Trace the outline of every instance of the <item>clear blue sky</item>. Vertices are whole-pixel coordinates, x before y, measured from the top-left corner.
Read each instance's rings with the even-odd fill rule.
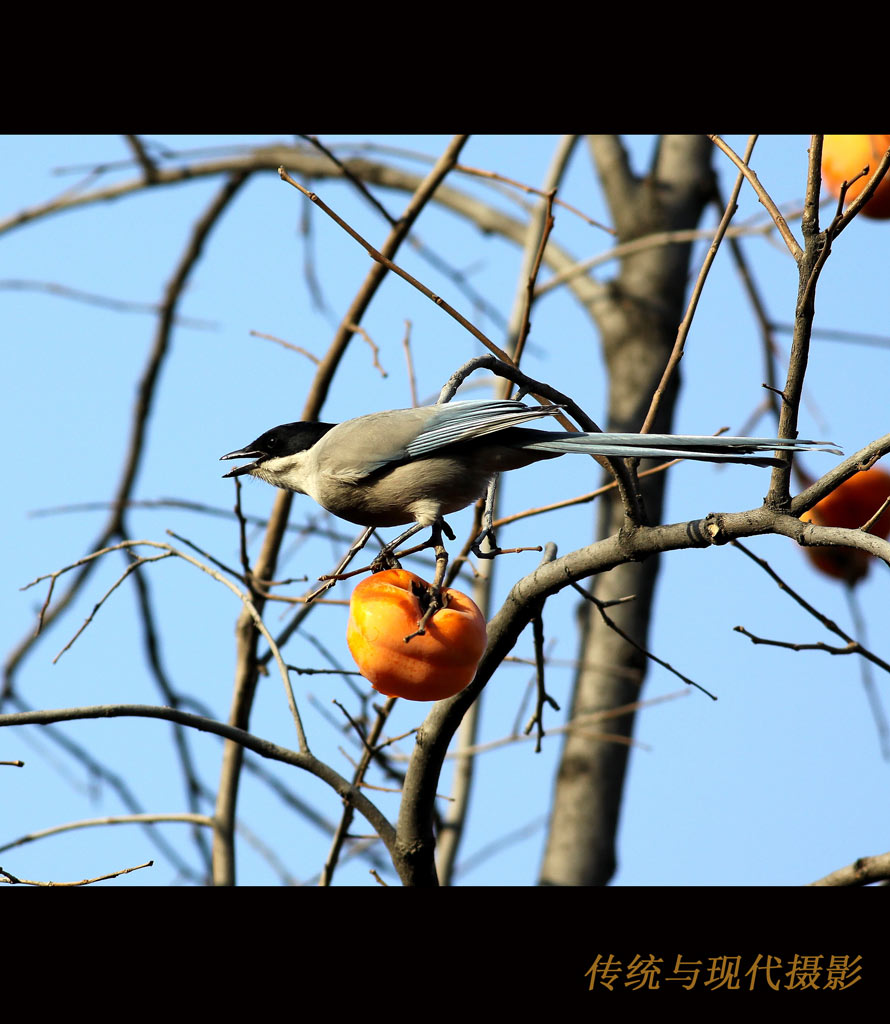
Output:
[[[616,885],[796,885],[887,847],[885,813],[890,765],[883,761],[855,659],[753,646],[732,627],[791,642],[833,639],[737,550],[674,552],[663,559],[651,645],[653,652],[719,696],[716,704],[694,691],[640,713],[622,813]],[[103,509],[35,517],[35,511],[109,500],[125,454],[134,395],[155,328],[153,314],[76,301],[37,288],[47,284],[134,303],[157,304],[191,229],[220,183],[213,177],[52,216],[0,236],[0,320],[7,371],[0,413],[7,442],[2,647],[7,652],[31,629],[46,587],[20,591],[24,583],[82,557],[106,518]],[[135,495],[145,501],[174,499],[228,511],[234,494],[217,459],[274,424],[298,418],[313,369],[305,358],[249,332],[265,332],[321,355],[368,266],[367,255],[331,222],[311,210],[313,254],[325,308],[318,310],[306,286],[301,225],[307,202],[271,172],[253,177],[210,238],[179,312],[195,320],[177,327],[157,397]],[[124,561],[113,555],[92,578],[71,613],[34,650],[17,675],[18,692],[34,707],[163,702],[146,671],[133,587],[121,587],[56,666],[51,661],[118,576]],[[429,399],[478,346],[459,326],[402,282],[390,279],[364,321],[389,375],[379,376],[362,342],[355,340],[323,413],[330,420],[411,404],[401,340],[409,319],[420,399]],[[534,885],[561,739],[553,733],[537,756],[529,742],[481,755],[459,884]],[[762,399],[762,360],[757,326],[727,255],[719,254],[687,344],[677,432],[739,432]],[[226,719],[234,664],[233,624],[240,608],[228,591],[184,565],[166,561],[147,574],[162,633],[162,658],[177,687]],[[3,842],[59,823],[125,811],[116,795],[34,728],[0,733],[0,760],[22,758],[28,767],[3,770]],[[800,434],[834,439],[849,453],[887,431],[888,347],[815,342]],[[879,335],[887,330],[890,224],[859,219],[837,242],[817,294],[817,326]],[[134,177],[128,149],[117,136],[2,137],[2,219],[79,182],[95,165],[123,162],[108,181]],[[154,858],[157,866],[108,884],[165,885],[178,874],[136,826],[77,831],[4,852],[0,864],[25,878],[90,877]],[[128,783],[146,812],[186,809],[167,723],[120,720],[74,723],[62,729]],[[535,311],[526,371],[573,395],[597,420],[603,420],[604,379],[594,326],[564,289],[543,299]],[[449,214],[428,210],[415,233],[504,315],[513,301],[520,252]],[[247,777],[239,803],[244,825],[300,880],[312,880],[329,845],[326,836],[289,812],[267,786]],[[759,506],[769,481],[762,469],[682,465],[671,471],[665,522]],[[131,511],[131,532],[161,542],[172,529],[228,564],[238,564],[237,534],[232,522],[168,505]],[[339,676],[293,677],[314,751],[349,775],[342,715],[330,701],[351,699]],[[479,136],[470,140],[461,161],[533,185],[543,180],[557,136]],[[595,472],[567,458],[510,475],[501,498],[506,512],[593,489]],[[825,614],[850,627],[844,589],[815,573],[792,542],[763,537],[748,544]],[[798,209],[805,183],[807,136],[765,136],[754,151],[756,173],[783,209]],[[796,270],[780,239],[760,234],[744,244],[771,318],[789,324],[795,312]],[[569,702],[575,597],[568,592],[549,602],[544,620],[555,643],[548,684],[564,711],[548,713],[548,725],[562,725]],[[511,733],[532,673],[528,667],[506,665],[486,689],[482,728],[485,741]],[[344,608],[320,612],[284,652],[291,664],[326,666],[319,644],[348,669]],[[562,553],[591,541],[590,507],[516,525],[500,540],[516,546],[555,539]],[[399,261],[499,341],[501,328],[447,277],[406,247]],[[296,745],[279,679],[264,679],[252,724],[259,736]],[[887,659],[888,571],[878,564],[859,591],[873,648]],[[578,147],[561,196],[593,218],[608,221],[585,148]],[[314,578],[334,566],[343,541],[294,539],[281,572]],[[343,184],[321,181],[312,187],[373,242],[386,235],[380,219]],[[553,238],[581,260],[609,249],[609,236],[560,210]],[[340,801],[314,778],[273,765],[270,770],[326,819],[337,819]],[[280,877],[246,837],[240,844],[239,881],[273,885]],[[176,150],[277,141],[271,137],[158,137],[152,140]],[[205,735],[192,742],[203,780],[214,790],[221,744]],[[518,198],[465,178],[452,183],[519,216]],[[530,553],[498,561],[499,597],[539,557]],[[377,137],[376,142],[437,156],[448,137]],[[268,486],[250,481],[243,491],[247,511],[263,517],[276,496]],[[684,689],[674,676],[653,666],[643,696],[651,700]],[[425,708],[402,701],[387,730],[394,735],[419,724]],[[746,186],[735,223],[763,223],[764,212]],[[166,825],[163,834],[194,864],[186,825]],[[363,861],[342,867],[339,883],[373,884]],[[296,500],[293,523],[324,522],[309,499]],[[720,155],[714,159],[726,194],[735,174]],[[377,191],[393,213],[404,208],[402,193]],[[652,138],[630,137],[638,168]],[[806,461],[816,475],[835,463],[824,454]],[[397,797],[377,793],[382,808],[394,817]],[[514,654],[531,656],[531,639],[524,636]],[[775,425],[761,419],[752,432],[769,434]],[[496,855],[475,856],[503,840]],[[886,676],[877,680],[888,708]],[[356,531],[332,522],[345,539]]]

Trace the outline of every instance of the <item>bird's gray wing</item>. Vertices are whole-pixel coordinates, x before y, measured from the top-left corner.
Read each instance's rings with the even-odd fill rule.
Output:
[[[549,414],[547,408],[529,407],[514,401],[483,401],[479,400],[379,412],[342,422],[326,433],[311,450],[320,470],[329,478],[348,484],[357,483],[385,468],[433,454],[454,443],[471,439]]]
[[[469,440],[550,415],[557,414],[562,408],[558,406],[527,406],[520,402],[508,400],[495,401],[472,400],[447,403],[427,408],[428,418],[422,430],[405,447],[406,454],[412,458],[430,454],[450,445]]]

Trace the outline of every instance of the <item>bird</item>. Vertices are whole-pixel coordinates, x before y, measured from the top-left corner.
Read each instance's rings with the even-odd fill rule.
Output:
[[[516,400],[467,400],[366,414],[337,424],[311,421],[287,423],[268,430],[246,446],[221,456],[219,461],[243,459],[253,460],[224,474],[224,478],[249,475],[286,490],[308,495],[333,515],[364,527],[386,527],[415,524],[400,540],[426,526],[436,526],[447,515],[467,507],[483,495],[494,475],[571,453],[610,457],[677,458],[769,466],[781,464],[779,458],[756,454],[761,452],[818,450],[843,454],[829,442],[773,438],[553,431],[519,426],[560,412],[562,405],[530,406]]]

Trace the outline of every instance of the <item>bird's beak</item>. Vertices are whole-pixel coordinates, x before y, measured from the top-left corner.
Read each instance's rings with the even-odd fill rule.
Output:
[[[266,453],[253,449],[248,448],[231,452],[220,457],[220,461],[244,458],[254,459],[255,461],[245,465],[237,467],[229,472],[224,474],[222,478],[236,477],[241,475],[248,474],[258,467],[259,463],[266,457]]]

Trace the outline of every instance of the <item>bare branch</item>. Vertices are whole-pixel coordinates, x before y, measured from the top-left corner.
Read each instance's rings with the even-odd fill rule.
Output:
[[[786,244],[792,256],[799,262],[803,255],[803,251],[794,237],[786,221],[752,169],[718,136],[714,135],[707,136],[724,154],[728,156],[753,187],[760,201],[768,211]]]
[[[23,884],[41,887],[75,887],[93,884],[93,883],[118,877],[134,871],[153,866],[153,860],[143,864],[118,870],[107,874],[88,879],[70,882],[63,882],[41,881],[19,878],[0,868],[0,881],[5,881],[11,884]]]
[[[665,661],[638,644],[605,613],[605,603],[596,598],[593,594],[581,587],[576,582],[571,586],[586,599],[594,604],[597,608],[601,617],[608,627],[621,636],[624,640],[651,660],[665,668],[684,682],[700,691],[713,700],[717,700],[717,697],[699,684],[682,674]]]
[[[65,823],[27,834],[7,843],[0,845],[0,852],[19,846],[68,831],[107,825],[128,824],[153,824],[163,822],[177,822],[200,825],[204,827],[213,827],[212,818],[206,815],[194,813],[147,813],[139,814],[107,816]]]
[[[754,636],[741,627],[735,627],[736,631],[748,636],[754,642],[786,647],[796,650],[817,649],[833,654],[858,653],[884,670],[890,672],[890,665],[864,647],[840,628],[837,624],[815,608],[777,574],[765,560],[758,557],[741,544],[737,538],[732,541],[734,546],[762,568],[778,585],[784,591],[806,611],[815,618],[828,630],[841,638],[847,645],[843,648],[833,648],[822,643],[797,645],[785,642],[765,640]],[[890,556],[890,544],[883,542],[888,549],[888,556]],[[845,533],[854,533],[857,531],[838,531]],[[829,528],[819,528],[825,530]]]
[[[373,804],[358,790],[327,765],[307,751],[293,751],[221,722],[176,709],[149,705],[105,705],[101,706],[44,710],[0,715],[0,728],[34,724],[45,725],[58,722],[125,717],[150,718],[174,722],[205,732],[216,734],[265,758],[278,761],[306,770],[331,786],[342,798],[354,803],[357,810],[365,816],[392,854],[399,855],[392,826]]]
[[[853,863],[809,884],[813,886],[856,886],[869,884],[890,879],[890,852],[879,855],[859,858]]]
[[[650,407],[640,431],[645,434],[650,432],[656,419],[658,408],[666,391],[669,381],[676,371],[685,350],[685,344],[700,297],[719,248],[737,208],[737,201],[745,176],[740,172],[725,208],[723,216],[712,240],[689,299],[686,312],[677,332],[677,338],[660,382],[653,396]],[[757,136],[751,136],[745,151],[744,161],[747,166],[751,156]]]
[[[205,242],[211,231],[247,178],[243,174],[235,174],[226,181],[195,226],[186,248],[166,288],[154,342],[139,383],[131,421],[131,433],[124,465],[112,504],[112,514],[90,549],[95,552],[105,547],[113,538],[126,536],[123,519],[125,505],[130,497],[137,472],[144,456],[144,436],[161,368],[168,352],[170,337],[179,301],[188,279],[201,254]],[[83,586],[95,563],[89,562],[52,609],[45,609],[41,619],[40,627],[50,624],[68,607]],[[15,673],[20,662],[31,650],[34,638],[30,635],[18,645],[7,658],[4,667],[4,696],[11,692]]]

